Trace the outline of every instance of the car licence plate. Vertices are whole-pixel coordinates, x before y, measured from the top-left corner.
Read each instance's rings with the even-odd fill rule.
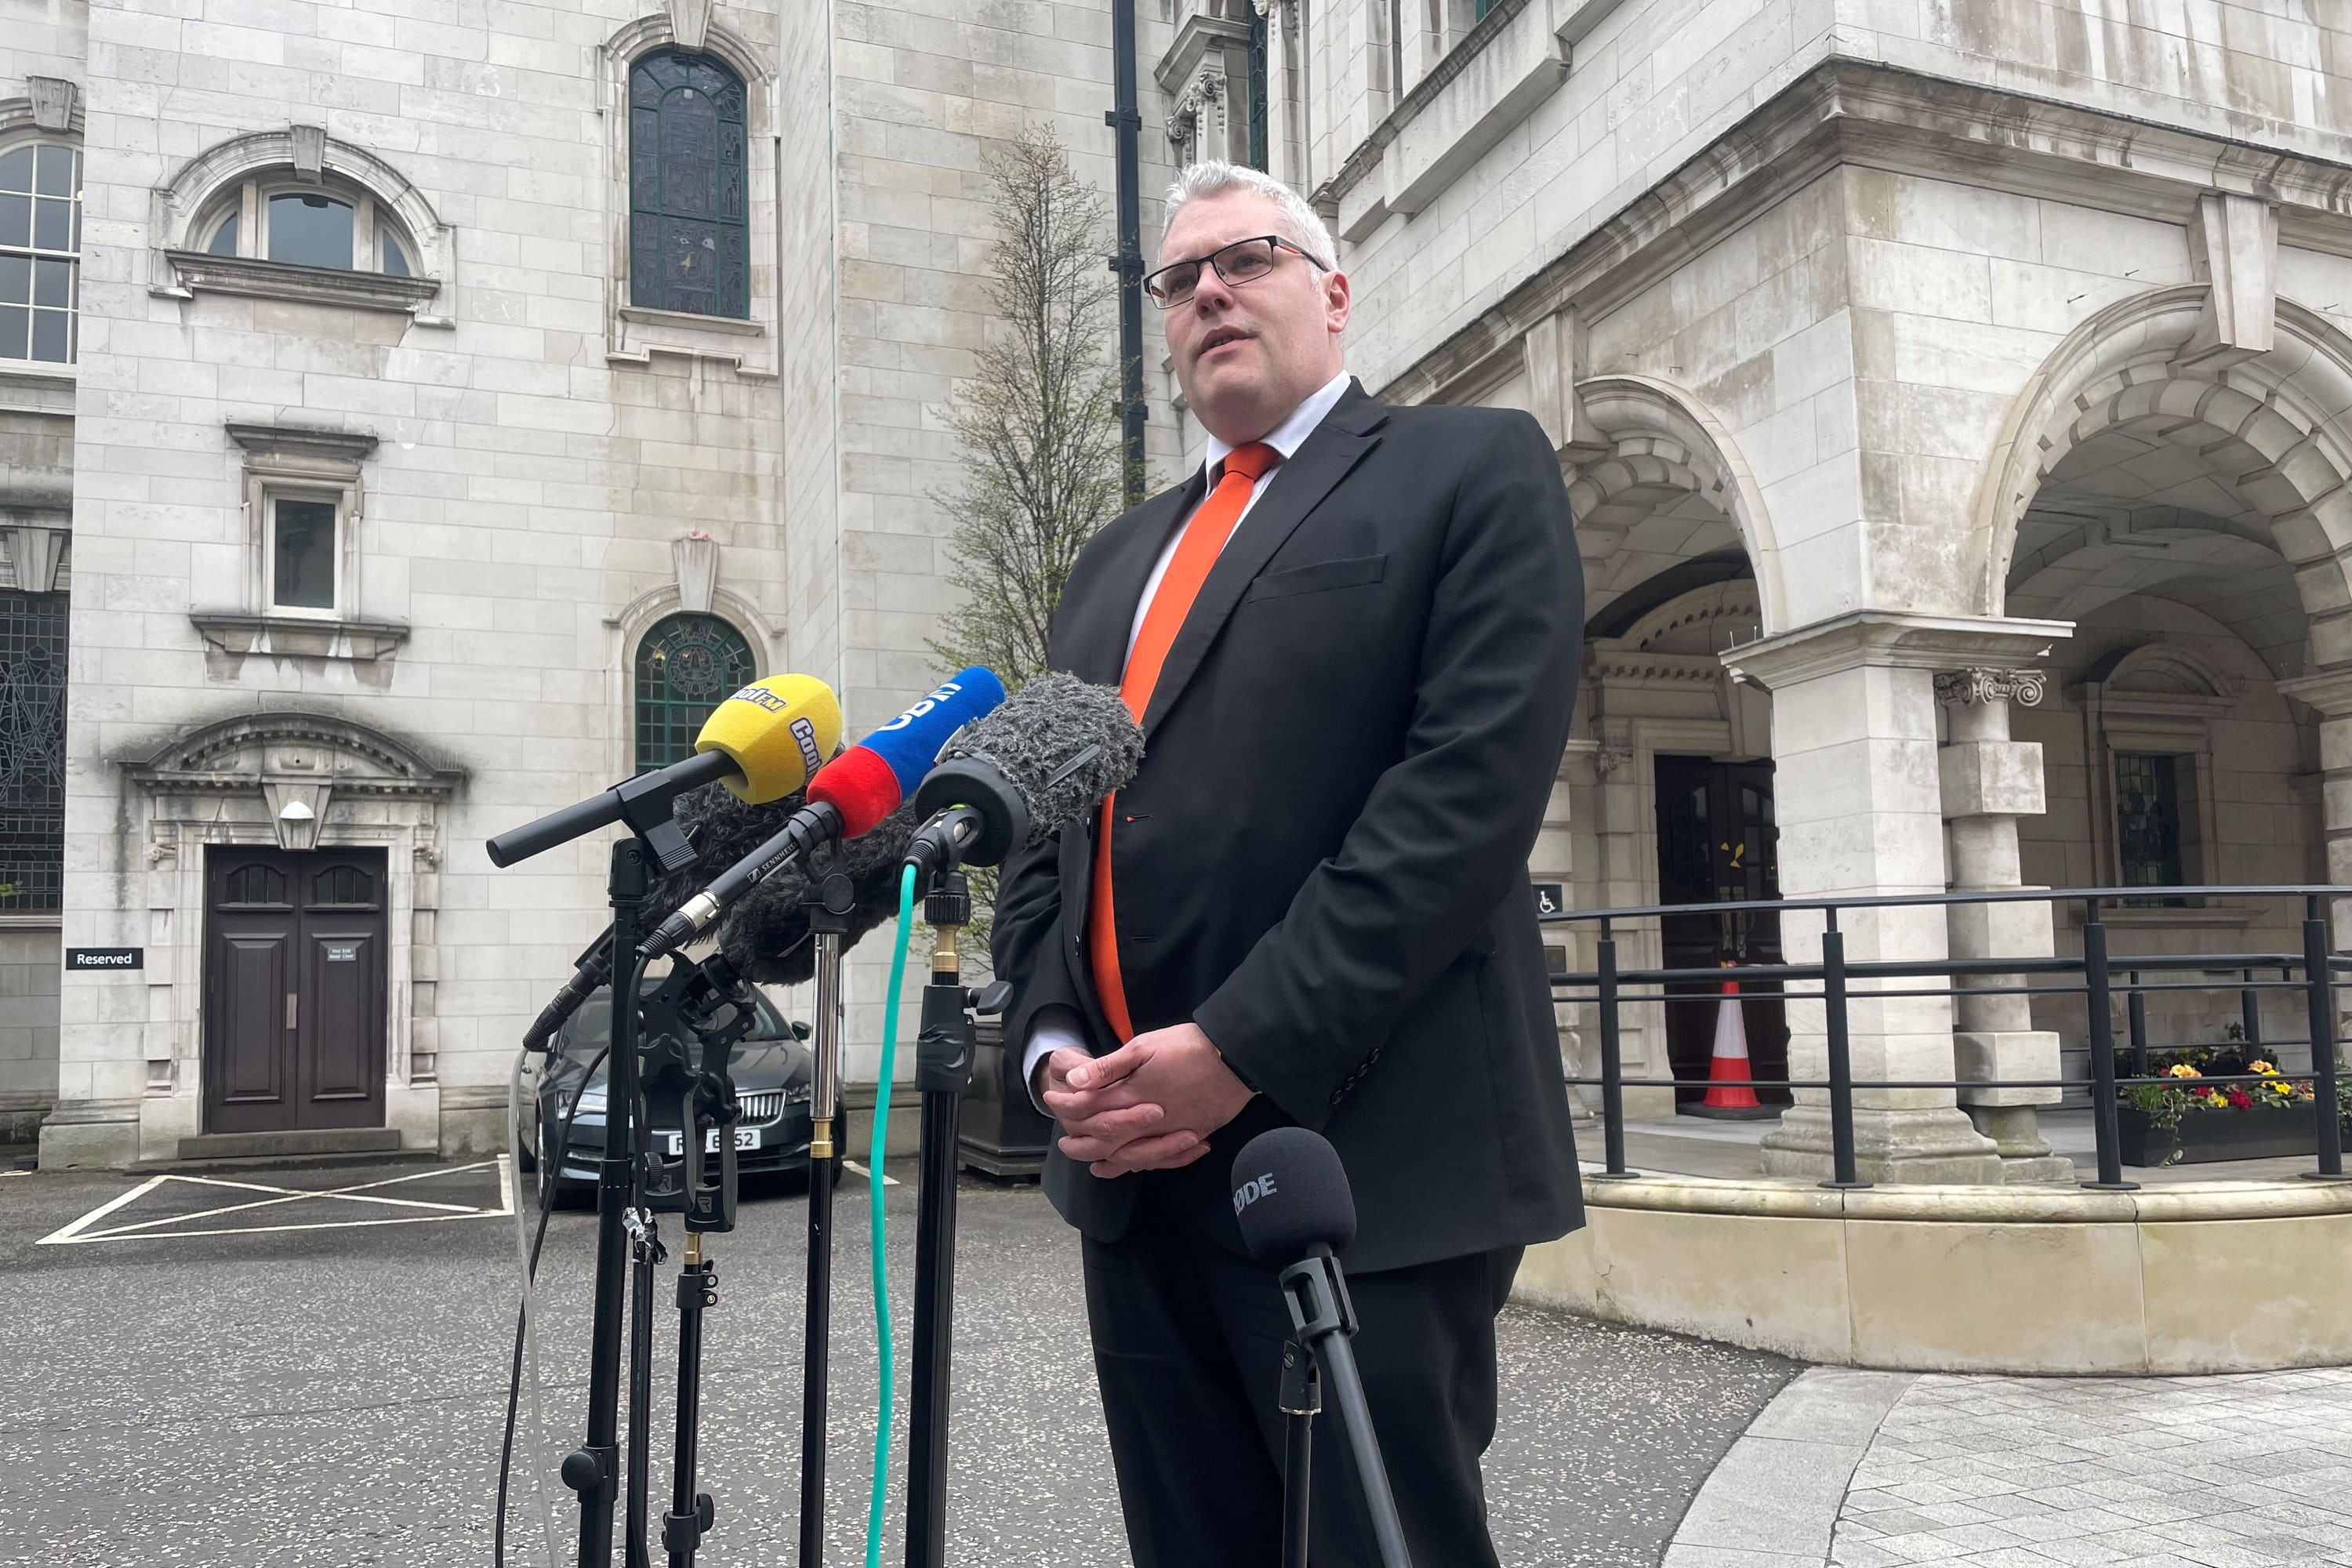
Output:
[[[758,1128],[739,1127],[733,1130],[734,1147],[738,1152],[754,1150],[760,1146],[760,1131]],[[683,1156],[684,1135],[679,1132],[665,1133],[667,1152],[673,1158]],[[706,1131],[705,1152],[715,1153],[719,1152],[720,1130],[712,1129]]]

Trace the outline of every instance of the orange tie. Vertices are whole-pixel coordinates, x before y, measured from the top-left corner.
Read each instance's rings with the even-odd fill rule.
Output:
[[[1120,694],[1139,723],[1148,709],[1166,657],[1203,583],[1250,500],[1257,479],[1281,460],[1276,449],[1261,442],[1235,447],[1224,460],[1218,484],[1188,522],[1147,611],[1125,665]],[[1087,936],[1093,977],[1107,1018],[1122,1044],[1134,1035],[1121,981],[1113,903],[1110,845],[1116,794],[1102,803],[1093,861]]]

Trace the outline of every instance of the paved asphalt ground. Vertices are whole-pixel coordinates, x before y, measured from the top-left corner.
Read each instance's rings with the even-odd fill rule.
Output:
[[[97,1568],[487,1564],[514,1291],[514,1222],[475,1213],[501,1204],[497,1169],[398,1164],[205,1173],[215,1179],[315,1194],[390,1182],[336,1198],[81,1172],[0,1176],[0,1360],[10,1371],[0,1426],[0,1563]],[[1515,1308],[1503,1320],[1504,1421],[1486,1468],[1502,1557],[1518,1568],[1648,1568],[1719,1457],[1799,1367],[1770,1356]],[[950,1558],[965,1565],[1092,1565],[1127,1563],[1086,1344],[1075,1239],[1033,1188],[969,1180],[961,1195]],[[793,1186],[746,1195],[740,1230],[715,1244],[723,1297],[709,1320],[702,1471],[719,1512],[701,1561],[713,1565],[789,1563],[795,1536],[804,1203]],[[835,1257],[831,1563],[860,1562],[876,1383],[862,1180],[845,1183]],[[543,1363],[551,1428],[575,1436],[583,1415],[593,1215],[557,1213],[542,1271]],[[902,1394],[911,1320],[913,1191],[886,1188]],[[676,1321],[667,1280],[659,1291],[655,1511],[667,1498],[668,1378]],[[526,1508],[509,1522],[509,1563],[536,1562]],[[575,1515],[550,1474],[567,1544]],[[81,1241],[37,1245],[79,1220]]]

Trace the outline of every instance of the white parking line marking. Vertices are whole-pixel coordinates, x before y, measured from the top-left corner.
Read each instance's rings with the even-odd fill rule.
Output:
[[[872,1179],[872,1174],[867,1166],[855,1161],[844,1159],[842,1167],[846,1171]],[[893,1178],[885,1173],[880,1178],[884,1186],[889,1186],[901,1184],[897,1178]]]
[[[510,1216],[514,1211],[512,1171],[506,1156],[459,1167],[438,1168],[329,1190],[303,1190],[208,1177],[157,1174],[41,1239],[37,1245],[83,1244],[111,1240],[174,1238],[441,1222]],[[312,1198],[435,1212],[379,1218],[179,1230],[156,1227],[181,1226]],[[172,1183],[272,1194],[272,1197],[93,1230],[92,1226],[141,1197]],[[493,1208],[377,1195],[374,1189],[436,1176],[462,1174],[497,1167],[500,1205]]]
[[[37,1245],[58,1244],[78,1239],[85,1228],[161,1185],[167,1178],[158,1174],[137,1186],[127,1191],[42,1239]]]

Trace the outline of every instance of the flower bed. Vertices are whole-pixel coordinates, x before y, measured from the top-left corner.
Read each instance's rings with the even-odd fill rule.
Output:
[[[2123,1163],[2144,1168],[2186,1163],[2307,1155],[2316,1152],[2319,1108],[2311,1080],[2287,1079],[2267,1058],[2233,1059],[2225,1052],[2202,1064],[2178,1059],[2167,1070],[2168,1082],[2131,1086],[2117,1110]],[[2221,1077],[2252,1074],[2252,1082],[2214,1082],[2207,1080],[2200,1065]]]

